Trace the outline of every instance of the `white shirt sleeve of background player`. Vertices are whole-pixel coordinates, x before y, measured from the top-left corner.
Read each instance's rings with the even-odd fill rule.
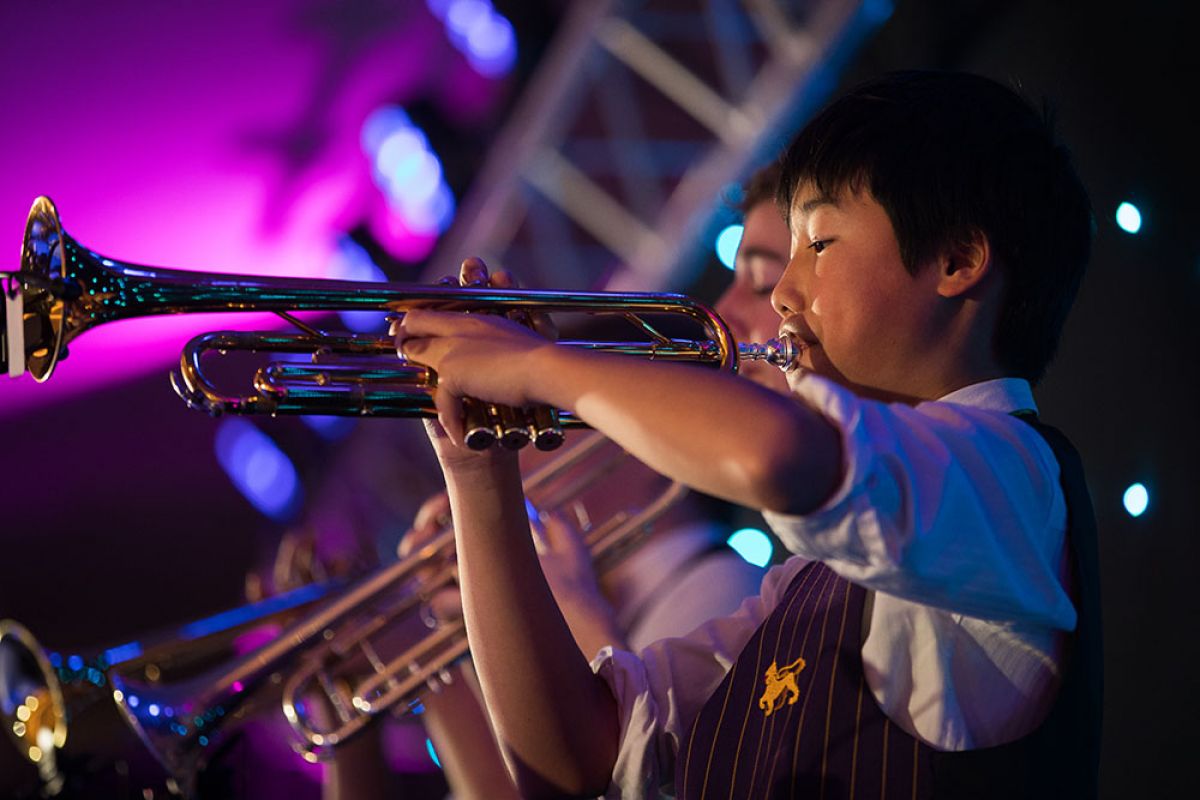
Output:
[[[637,654],[605,647],[592,663],[593,669],[607,681],[619,706],[620,746],[608,798],[660,797],[660,788],[673,785],[675,756],[694,718],[723,679],[747,641],[770,612],[795,575],[808,563],[805,559],[793,558],[767,572],[759,595],[747,598],[733,615],[709,621],[685,637],[664,639],[653,643]]]

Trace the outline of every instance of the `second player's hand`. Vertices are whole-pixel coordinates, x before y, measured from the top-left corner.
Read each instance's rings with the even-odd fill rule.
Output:
[[[424,502],[419,509],[409,531],[402,537],[398,547],[398,556],[403,559],[411,557],[432,542],[440,535],[451,530],[450,502],[445,492],[439,492]],[[425,601],[437,622],[448,622],[462,618],[462,606],[461,595],[456,579],[450,583],[438,586]],[[454,560],[454,548],[452,543],[437,555],[426,558],[422,563],[429,563],[417,572],[418,581],[427,589],[431,581]]]
[[[600,588],[585,533],[561,514],[551,512],[540,515],[534,530],[541,567],[553,594],[584,656],[590,661],[603,646],[612,645],[620,649],[627,649],[612,607]]]

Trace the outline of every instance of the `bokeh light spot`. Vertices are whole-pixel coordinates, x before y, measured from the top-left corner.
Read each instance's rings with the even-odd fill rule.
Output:
[[[1141,483],[1134,483],[1125,490],[1123,498],[1123,503],[1126,510],[1132,517],[1139,517],[1147,510],[1149,503],[1149,494],[1147,488]]]
[[[724,266],[731,270],[735,268],[736,256],[745,228],[739,224],[732,224],[723,229],[717,236],[715,246],[717,257]]]
[[[735,532],[728,538],[727,543],[744,559],[755,566],[764,567],[771,561],[774,549],[770,537],[764,532],[755,528],[744,528]]]
[[[231,418],[223,421],[217,432],[215,446],[218,460],[234,484],[253,505],[268,517],[278,520],[286,519],[298,505],[301,492],[299,477],[294,465],[272,439],[246,419]]]
[[[1115,216],[1117,223],[1121,229],[1130,234],[1135,234],[1139,232],[1142,226],[1142,216],[1140,211],[1134,204],[1127,202],[1122,202],[1118,207]]]

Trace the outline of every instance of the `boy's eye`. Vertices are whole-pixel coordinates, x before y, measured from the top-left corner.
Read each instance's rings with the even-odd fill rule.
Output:
[[[819,254],[828,246],[830,240],[815,240],[807,247],[810,249]]]

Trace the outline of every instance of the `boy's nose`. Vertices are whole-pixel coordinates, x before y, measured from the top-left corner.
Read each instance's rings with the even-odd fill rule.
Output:
[[[801,269],[797,258],[793,258],[787,265],[782,275],[773,290],[771,296],[772,307],[781,318],[785,318],[793,314],[803,311],[807,308],[801,283]]]

